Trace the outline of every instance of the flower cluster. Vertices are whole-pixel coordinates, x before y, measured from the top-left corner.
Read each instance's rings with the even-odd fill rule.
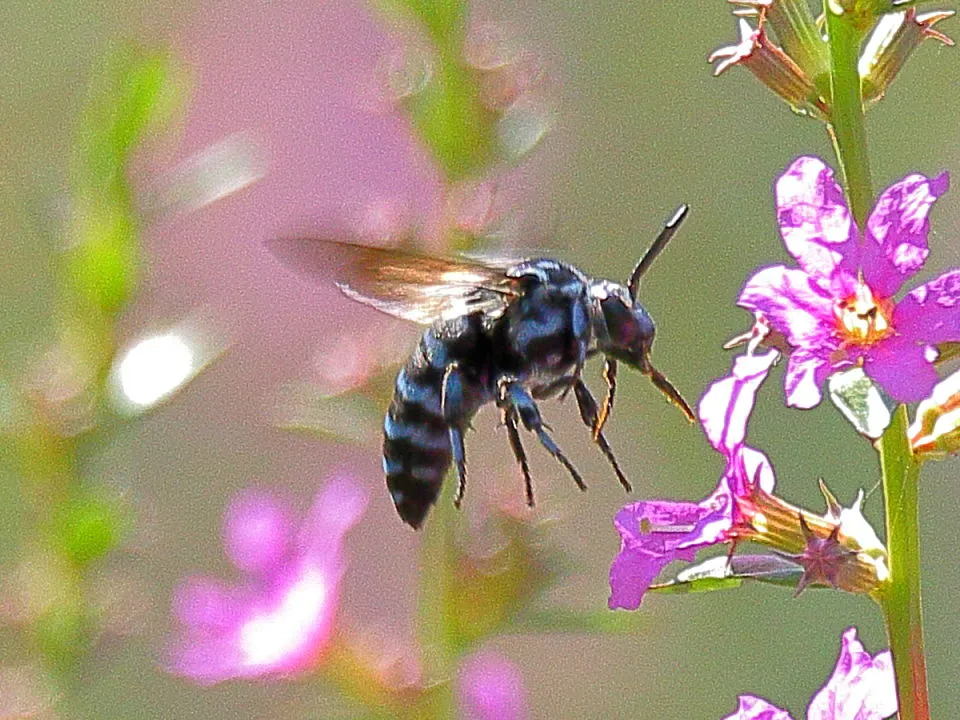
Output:
[[[714,74],[718,75],[736,65],[744,66],[767,87],[789,104],[795,112],[829,122],[832,114],[831,86],[829,80],[830,50],[822,26],[814,16],[806,0],[730,0],[741,8],[737,10],[740,38],[736,44],[715,50],[708,60],[716,63]],[[953,15],[954,11],[935,11],[920,15],[913,7],[902,11],[886,13],[874,25],[869,41],[865,43],[857,65],[867,107],[881,99],[910,56],[928,38],[947,45],[953,45],[954,41],[933,26]],[[855,14],[873,13],[867,4],[853,2],[848,9]],[[874,24],[872,15],[856,22]]]
[[[251,490],[236,496],[226,512],[223,532],[226,552],[234,566],[245,575],[244,581],[233,585],[199,575],[183,582],[175,594],[174,613],[181,625],[181,633],[171,649],[170,670],[205,685],[230,679],[292,674],[310,668],[320,657],[330,641],[338,608],[340,582],[346,566],[341,543],[346,532],[359,520],[366,507],[367,493],[351,479],[336,476],[324,485],[298,531],[288,512],[271,494]]]
[[[857,638],[855,628],[850,628],[842,635],[841,650],[833,674],[825,685],[812,699],[807,711],[806,720],[883,720],[897,713],[896,687],[890,651],[883,651],[871,657]],[[739,698],[739,706],[736,712],[723,720],[792,720],[792,715],[759,697],[744,695]]]
[[[700,400],[699,415],[710,444],[726,458],[726,468],[716,488],[707,498],[698,503],[655,500],[633,503],[622,508],[613,521],[621,537],[621,548],[610,569],[610,608],[636,609],[659,573],[673,560],[693,561],[699,550],[720,544],[749,540],[773,547],[797,563],[802,572],[798,588],[814,583],[826,584],[854,592],[872,592],[889,578],[883,546],[860,512],[860,499],[852,508],[844,509],[827,492],[828,511],[823,517],[792,506],[773,494],[775,479],[771,463],[763,453],[746,445],[747,424],[757,392],[779,355],[775,349],[760,355],[749,354],[736,358],[731,375],[714,383]]]

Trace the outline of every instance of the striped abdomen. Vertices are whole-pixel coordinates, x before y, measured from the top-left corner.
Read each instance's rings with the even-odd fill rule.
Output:
[[[492,398],[479,379],[486,377],[485,369],[489,361],[488,346],[479,316],[465,316],[432,326],[425,332],[413,354],[397,375],[394,395],[384,422],[383,466],[389,491],[399,514],[404,521],[415,528],[420,527],[428,511],[436,501],[445,475],[451,464],[452,456],[448,423],[444,419],[441,402],[445,372],[449,364],[455,363],[473,380],[466,389],[464,406],[460,407],[456,422],[466,424],[480,406]]]

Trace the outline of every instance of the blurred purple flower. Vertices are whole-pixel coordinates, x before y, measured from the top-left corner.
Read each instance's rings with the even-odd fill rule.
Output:
[[[645,593],[663,568],[674,560],[692,561],[700,549],[734,539],[743,527],[741,512],[756,488],[770,494],[774,485],[773,469],[763,452],[744,446],[747,422],[754,405],[756,393],[779,354],[775,349],[763,355],[746,355],[736,358],[732,374],[712,384],[700,401],[699,415],[710,444],[727,458],[727,467],[714,492],[700,503],[663,501],[642,501],[625,506],[615,517],[614,523],[621,537],[621,548],[610,569],[611,594],[608,603],[610,608],[637,609]]]
[[[949,188],[947,173],[931,179],[919,174],[909,175],[883,191],[869,217],[863,239],[830,169],[818,157],[800,157],[794,162],[775,184],[778,219],[785,246],[801,267],[772,266],[762,269],[748,280],[739,299],[739,305],[763,316],[791,345],[785,383],[787,405],[808,409],[820,403],[822,383],[835,371],[858,365],[899,402],[916,402],[928,396],[938,378],[933,363],[937,356],[936,344],[960,340],[960,270],[954,269],[908,293],[898,304],[893,298],[905,282],[920,270],[927,256],[928,214],[935,200]]]
[[[826,684],[813,698],[807,710],[806,720],[883,720],[894,715],[898,710],[892,659],[889,651],[883,651],[872,657],[856,637],[856,628],[850,628],[843,633],[840,655],[833,673]],[[738,710],[723,720],[792,720],[792,716],[762,699],[752,696],[740,696]]]
[[[514,664],[499,654],[488,651],[482,651],[475,654],[462,663],[459,673],[458,690],[461,715],[465,720],[521,720],[529,716],[526,693],[521,673]]]
[[[233,564],[247,576],[242,583],[229,584],[199,575],[185,580],[175,592],[173,612],[182,627],[172,647],[169,670],[205,685],[230,679],[290,674],[306,670],[318,660],[330,639],[338,606],[340,581],[346,566],[342,548],[343,536],[364,514],[368,494],[352,480],[341,476],[330,479],[319,492],[298,533],[287,512],[270,493],[249,490],[236,496],[225,513],[223,534],[226,552]]]

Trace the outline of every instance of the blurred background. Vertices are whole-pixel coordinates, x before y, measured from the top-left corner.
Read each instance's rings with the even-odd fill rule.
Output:
[[[347,475],[370,493],[366,512],[347,537],[337,622],[399,679],[417,675],[418,595],[445,554],[400,522],[382,483],[379,432],[391,372],[414,345],[418,330],[343,299],[331,284],[306,284],[268,254],[264,240],[312,232],[383,244],[409,238],[438,253],[467,248],[555,255],[601,277],[623,280],[673,208],[685,201],[693,209],[680,234],[644,281],[640,298],[659,325],[654,359],[692,404],[733,359],[720,346],[752,322],[734,303],[744,279],[758,266],[787,260],[775,224],[771,183],[797,154],[833,155],[820,123],[801,121],[739,67],[715,80],[705,58],[738,38],[735,22],[722,0],[472,2],[465,55],[484,78],[481,99],[496,121],[494,139],[480,126],[474,148],[496,143],[506,160],[494,162],[423,138],[430,119],[415,106],[431,61],[427,33],[392,9],[352,0],[274,3],[74,2],[2,4],[0,204],[0,429],[4,434],[0,481],[0,712],[13,717],[359,717],[361,706],[322,670],[283,681],[239,680],[204,688],[165,670],[177,629],[170,600],[186,575],[236,578],[220,539],[224,511],[234,493],[252,487],[273,492],[301,519],[330,477]],[[489,517],[517,518],[537,537],[527,550],[562,570],[535,600],[542,617],[598,618],[596,632],[583,623],[506,624],[478,645],[509,659],[522,674],[531,717],[720,718],[734,710],[738,693],[758,693],[802,717],[805,704],[833,669],[842,629],[854,624],[872,653],[886,646],[880,615],[868,599],[834,592],[791,593],[765,585],[695,596],[650,596],[636,613],[605,620],[609,565],[620,544],[611,519],[627,499],[569,403],[549,402],[542,412],[591,488],[582,495],[547,454],[528,442],[539,505],[524,509],[522,482],[493,409],[481,412],[467,441],[471,480],[463,511],[441,520],[476,557],[495,556],[516,528],[491,536]],[[761,393],[750,442],[770,454],[782,496],[820,512],[819,477],[848,505],[860,487],[868,491],[867,516],[883,526],[875,454],[828,403],[806,413],[784,409],[779,369]],[[960,168],[960,56],[928,42],[868,118],[875,182],[880,188],[909,172],[936,173]],[[621,370],[617,408],[606,430],[638,498],[699,499],[712,491],[723,464],[701,435],[640,376]],[[935,716],[960,705],[960,621],[952,604],[960,589],[958,506],[956,458],[925,467],[921,501],[930,683]],[[180,337],[193,353],[171,396],[136,396],[118,373],[123,354],[149,337]],[[960,212],[951,192],[934,211],[926,280],[960,263]],[[161,373],[178,364],[176,348],[149,372]],[[601,394],[600,364],[593,362],[587,380]],[[115,128],[117,97],[132,103]],[[114,126],[112,152],[97,130]]]

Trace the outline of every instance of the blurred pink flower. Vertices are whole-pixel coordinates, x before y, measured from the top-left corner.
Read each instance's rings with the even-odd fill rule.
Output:
[[[529,717],[526,693],[521,673],[515,665],[503,656],[490,651],[481,651],[471,656],[461,665],[458,681],[458,690],[461,713],[461,717],[467,720],[520,720]]]
[[[292,674],[308,669],[315,664],[330,641],[339,602],[339,586],[346,564],[342,548],[343,536],[362,516],[367,502],[367,492],[348,477],[335,476],[322,487],[298,532],[282,505],[266,491],[247,491],[236,496],[225,513],[223,536],[226,552],[231,561],[246,576],[241,583],[230,584],[200,575],[186,579],[174,593],[173,612],[182,627],[172,647],[168,670],[202,684],[211,684],[230,679]]]

